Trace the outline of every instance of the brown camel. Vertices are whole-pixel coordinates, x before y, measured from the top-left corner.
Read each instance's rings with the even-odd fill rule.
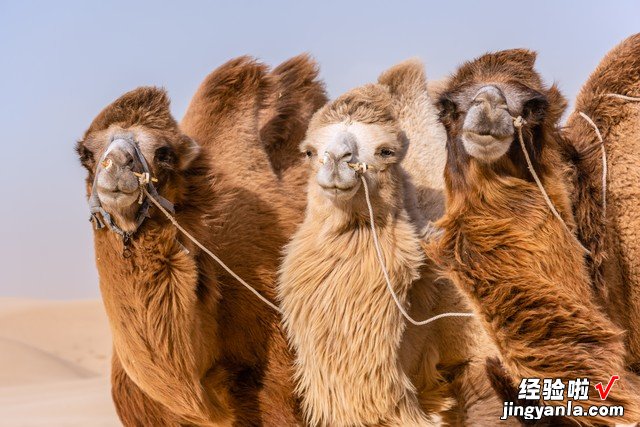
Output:
[[[624,406],[624,416],[616,418],[573,418],[581,424],[640,421],[637,376],[625,370],[623,334],[602,312],[593,295],[582,248],[571,231],[574,227],[566,175],[569,169],[562,157],[564,141],[556,126],[567,104],[556,87],[547,88],[534,68],[535,53],[527,50],[510,50],[485,55],[465,64],[454,74],[440,100],[443,122],[447,129],[446,214],[438,223],[443,233],[426,248],[429,255],[472,301],[474,307],[502,354],[507,372],[518,381],[523,378],[543,378],[569,380],[588,378],[592,384],[607,384],[614,374],[622,378],[611,390],[606,404]],[[531,164],[562,220],[555,217],[532,176],[518,138],[517,125],[522,125],[522,141]],[[593,386],[584,407],[602,403]]]
[[[197,92],[180,127],[171,116],[166,92],[153,88],[140,88],[122,96],[99,114],[76,147],[82,162],[89,172],[87,180],[91,201],[98,200],[96,223],[108,225],[94,232],[95,248],[101,289],[114,340],[113,395],[119,413],[125,425],[175,425],[179,423],[202,425],[295,425],[298,421],[291,379],[291,356],[279,325],[279,316],[217,265],[185,237],[140,194],[138,175],[148,170],[158,183],[147,185],[152,195],[172,201],[178,222],[263,295],[272,300],[279,252],[301,215],[288,207],[261,141],[259,124],[261,112],[277,83],[264,66],[246,57],[228,62],[207,77]],[[315,65],[291,68],[293,74]],[[292,116],[298,127],[305,124],[300,118]],[[289,87],[294,92],[302,88]]]
[[[307,165],[311,170],[306,217],[286,249],[279,280],[279,292],[285,327],[297,355],[296,372],[297,388],[307,421],[311,425],[434,425],[440,421],[442,412],[460,402],[458,410],[443,415],[452,424],[486,425],[500,416],[502,404],[496,398],[481,365],[472,360],[471,353],[484,334],[479,326],[474,336],[464,334],[468,319],[448,319],[426,326],[407,326],[389,293],[377,260],[362,184],[354,162],[364,162],[373,169],[365,173],[376,217],[377,230],[392,284],[402,304],[410,305],[411,317],[422,319],[450,310],[468,311],[466,302],[450,283],[436,281],[431,268],[424,264],[417,224],[424,222],[414,199],[413,187],[400,165],[407,150],[407,137],[398,127],[396,91],[390,91],[391,82],[416,77],[406,84],[418,91],[424,89],[422,66],[413,62],[389,71],[382,79],[386,84],[370,85],[352,90],[318,111],[311,122],[302,148],[309,159]],[[421,117],[413,129],[424,123],[425,117]],[[476,366],[480,369],[468,369],[467,365]]]
[[[638,209],[640,199],[640,103],[614,97],[608,94],[620,94],[640,98],[640,33],[628,38],[606,55],[582,89],[577,99],[575,111],[568,119],[565,134],[572,143],[574,152],[570,154],[575,165],[573,201],[578,235],[593,254],[589,267],[594,286],[610,316],[617,324],[627,331],[627,362],[636,373],[640,373],[640,214]],[[580,111],[593,120],[602,136],[608,159],[608,176],[606,214],[605,219],[602,181],[603,165],[599,139],[595,130],[585,118],[581,117]]]
[[[407,151],[401,163],[402,168],[408,173],[407,190],[407,210],[412,216],[412,222],[425,234],[430,229],[429,224],[441,217],[444,211],[444,168],[446,160],[446,131],[439,119],[439,112],[433,101],[444,88],[446,81],[431,82],[427,80],[423,65],[419,60],[411,59],[396,65],[383,73],[378,79],[379,83],[386,86],[393,98],[399,126],[406,141]],[[450,381],[451,394],[457,403],[444,414],[444,421],[450,425],[490,425],[502,415],[502,403],[495,394],[487,377],[485,365],[487,357],[497,358],[498,351],[478,319],[446,318],[430,326],[436,334],[440,350],[440,369]],[[469,300],[449,280],[440,280],[436,282],[439,307],[437,312],[471,312]]]

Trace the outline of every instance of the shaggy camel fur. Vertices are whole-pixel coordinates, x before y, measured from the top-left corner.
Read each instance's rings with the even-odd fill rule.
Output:
[[[566,104],[556,87],[546,88],[534,69],[535,53],[525,50],[510,50],[482,56],[462,66],[453,77],[441,99],[442,118],[447,130],[446,215],[437,223],[443,234],[426,247],[427,252],[452,280],[467,294],[501,352],[507,371],[513,378],[558,378],[565,381],[587,377],[591,382],[607,384],[613,374],[622,378],[611,391],[606,404],[624,405],[625,415],[619,418],[574,418],[579,423],[633,422],[640,420],[636,376],[625,370],[622,332],[602,313],[593,296],[582,249],[575,239],[552,214],[539,189],[533,182],[518,141],[512,117],[521,115],[525,120],[523,137],[533,165],[553,203],[571,229],[574,225],[566,180],[567,167],[559,154],[564,143],[556,125]],[[586,405],[602,403],[592,387]]]
[[[297,404],[292,394],[291,355],[279,325],[278,316],[186,239],[155,209],[132,236],[129,244],[130,258],[123,257],[123,242],[120,236],[105,229],[96,230],[94,237],[101,289],[114,340],[113,394],[119,414],[126,425],[193,423],[197,425],[292,425],[297,423]],[[178,221],[206,246],[214,250],[225,263],[267,297],[272,298],[280,249],[301,215],[287,206],[259,137],[259,111],[275,85],[264,66],[246,57],[228,62],[208,76],[195,95],[180,129],[170,113],[168,98],[163,91],[152,88],[140,88],[119,98],[96,118],[76,148],[88,173],[88,192],[95,175],[120,172],[116,201],[126,197],[121,186],[137,167],[120,159],[124,154],[116,149],[108,153],[115,166],[108,172],[97,164],[110,141],[123,135],[135,139],[157,180],[158,193],[174,203]],[[124,228],[132,207],[108,204],[108,192],[101,188],[104,207]]]
[[[576,166],[573,201],[579,237],[594,255],[589,266],[595,289],[599,293],[610,316],[627,332],[628,363],[636,373],[640,373],[640,212],[640,138],[640,102],[632,102],[606,96],[609,92],[640,98],[640,34],[636,34],[623,42],[607,54],[582,89],[577,99],[575,112],[569,117],[565,134],[575,149],[572,157]],[[609,161],[606,220],[603,216],[602,183],[602,161],[599,140],[593,128],[578,112],[586,113],[600,129]]]
[[[408,173],[407,209],[419,230],[428,229],[428,222],[436,221],[444,212],[444,168],[446,160],[446,131],[439,119],[439,112],[433,102],[433,96],[437,96],[444,89],[445,81],[438,82],[434,85],[427,81],[423,64],[418,60],[412,59],[401,63],[384,72],[377,81],[388,88],[393,98],[398,123],[406,140],[407,152],[401,163],[402,168]],[[498,351],[485,331],[480,321],[474,318],[447,318],[429,326],[436,335],[440,350],[440,367],[450,381],[451,393],[457,404],[444,414],[444,421],[450,425],[490,425],[502,415],[502,403],[495,394],[485,370],[486,358],[498,356]],[[470,312],[469,300],[448,280],[438,280],[435,284],[438,303],[437,312]]]

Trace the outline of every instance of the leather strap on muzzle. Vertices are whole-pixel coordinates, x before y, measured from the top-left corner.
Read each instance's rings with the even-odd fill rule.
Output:
[[[90,211],[91,215],[90,220],[94,225],[95,229],[101,229],[106,225],[110,230],[120,235],[125,239],[129,237],[131,233],[124,232],[121,228],[117,226],[109,213],[102,207],[98,196],[97,187],[98,175],[104,168],[102,164],[109,152],[109,147],[116,142],[123,142],[129,145],[133,150],[143,169],[143,174],[150,174],[150,170],[146,161],[140,150],[138,145],[131,136],[118,136],[113,138],[97,165],[89,202]],[[149,196],[157,200],[164,208],[173,213],[175,208],[171,202],[159,195],[151,179],[146,182],[141,184],[141,188],[145,186]],[[140,201],[141,205],[136,218],[136,231],[144,221],[149,216],[148,212],[150,205],[149,201],[141,194]]]

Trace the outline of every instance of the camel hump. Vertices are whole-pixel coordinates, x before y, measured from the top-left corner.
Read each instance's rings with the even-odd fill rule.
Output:
[[[627,38],[606,54],[580,91],[576,101],[576,111],[582,111],[604,126],[616,121],[615,117],[621,113],[619,108],[623,100],[602,95],[610,93],[636,97],[640,97],[640,32]]]
[[[267,150],[275,172],[280,175],[290,168],[301,162],[298,146],[304,137],[310,119],[314,112],[324,105],[328,100],[324,84],[319,78],[319,67],[316,61],[308,54],[300,54],[278,65],[271,73],[271,77],[275,83],[275,87],[266,106],[261,112],[260,123],[260,136]]]
[[[167,129],[176,127],[176,122],[173,118],[170,112],[170,101],[166,91],[162,88],[147,86],[149,87],[140,87],[126,93],[121,96],[102,110],[93,121],[85,134],[85,138],[91,133],[103,130],[108,128],[114,124],[118,124],[124,127],[128,127],[138,125],[156,129]]]
[[[379,83],[388,87],[392,95],[400,96],[411,97],[424,92],[427,88],[427,79],[423,63],[417,58],[411,58],[395,65],[381,74],[378,79]]]
[[[267,76],[268,70],[267,66],[248,56],[243,56],[231,60],[222,65],[208,75],[201,84],[194,95],[183,119],[183,125],[190,127],[195,127],[220,124],[221,120],[231,125],[237,120],[241,122],[248,117],[252,118],[262,106],[272,86],[271,81]]]

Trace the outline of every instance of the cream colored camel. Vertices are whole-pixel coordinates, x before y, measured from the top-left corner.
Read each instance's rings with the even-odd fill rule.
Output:
[[[439,423],[444,410],[456,408],[444,416],[452,424],[487,425],[500,417],[501,407],[484,373],[484,356],[495,354],[478,324],[468,328],[469,319],[445,319],[427,326],[407,326],[387,290],[384,278],[377,261],[361,181],[350,162],[364,162],[373,168],[365,174],[373,203],[380,240],[391,280],[402,304],[410,305],[412,317],[422,319],[450,309],[469,310],[466,301],[449,282],[437,282],[419,252],[420,232],[418,225],[426,222],[416,200],[414,184],[399,164],[413,143],[426,144],[432,136],[444,138],[441,129],[419,130],[422,125],[437,125],[436,113],[427,95],[424,73],[419,63],[409,61],[381,76],[382,84],[365,86],[349,92],[323,108],[312,119],[303,147],[311,171],[305,220],[286,249],[280,277],[279,291],[286,329],[297,354],[296,379],[305,415],[310,425],[431,425]],[[419,173],[422,201],[436,201],[440,194],[437,174]],[[422,149],[436,154],[441,147],[413,148],[414,155]],[[398,106],[408,105],[406,110],[397,117]]]

